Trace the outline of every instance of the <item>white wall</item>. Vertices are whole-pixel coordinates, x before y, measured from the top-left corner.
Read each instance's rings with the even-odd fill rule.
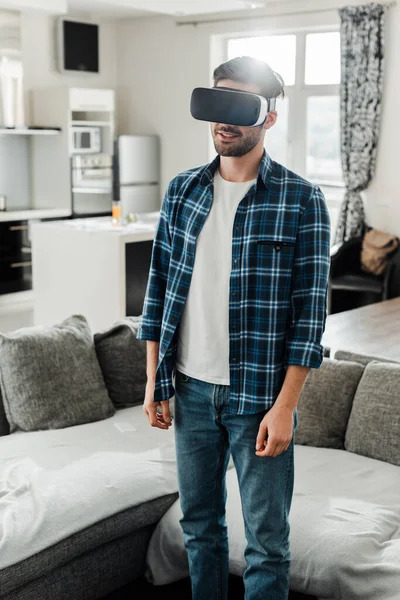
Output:
[[[209,36],[204,30],[187,27],[176,28],[173,18],[166,18],[141,19],[124,22],[119,26],[117,43],[118,67],[119,129],[125,133],[154,133],[161,136],[162,152],[162,189],[164,190],[170,178],[183,169],[190,168],[207,161],[208,153],[208,139],[206,125],[193,120],[189,111],[190,92],[197,85],[209,85]]]
[[[322,0],[317,4],[311,0],[298,0],[293,12],[304,9],[308,12],[301,15],[258,17],[256,30],[253,22],[237,21],[189,26],[176,26],[175,19],[167,17],[124,21],[119,24],[117,39],[120,129],[126,133],[156,133],[161,136],[162,150],[162,189],[165,190],[169,180],[179,171],[208,162],[209,138],[207,125],[192,119],[189,112],[190,93],[195,86],[210,86],[212,70],[220,62],[217,55],[215,64],[211,64],[211,44],[218,48],[216,40],[219,35],[245,31],[249,32],[285,30],[300,27],[321,27],[340,23],[336,7],[344,2],[329,0],[323,4],[336,9],[324,12],[312,11],[322,5]],[[387,61],[384,110],[377,171],[375,182],[366,196],[367,216],[373,225],[400,235],[400,187],[396,177],[398,151],[397,141],[400,137],[400,120],[398,116],[400,89],[397,59],[400,52],[400,37],[395,35],[400,26],[400,6],[396,5],[388,12]],[[292,11],[287,3],[285,10]],[[381,207],[382,199],[386,204]]]
[[[36,13],[22,13],[21,18],[21,32],[22,56],[24,71],[24,87],[27,94],[30,89],[58,86],[85,86],[116,89],[116,21],[94,21],[100,23],[100,73],[95,75],[91,74],[78,74],[66,75],[58,72],[56,66],[55,39],[55,17]],[[26,121],[29,125],[29,104],[27,96],[26,101]]]

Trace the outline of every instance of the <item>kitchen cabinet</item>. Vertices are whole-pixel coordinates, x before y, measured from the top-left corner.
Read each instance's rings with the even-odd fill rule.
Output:
[[[49,221],[47,220],[68,218],[70,214],[68,210],[29,210],[0,211],[0,310],[5,309],[3,301],[15,294],[22,292],[21,296],[26,296],[25,292],[32,290],[32,260],[30,232],[31,228],[30,223],[36,220]],[[14,300],[17,301],[17,295]]]
[[[71,88],[69,91],[69,103],[71,111],[88,112],[86,111],[95,112],[99,111],[112,112],[115,110],[115,95],[113,90],[104,89],[82,88]]]
[[[29,290],[32,288],[32,267],[31,244],[29,238],[29,227],[27,221],[9,221],[0,223],[0,294],[6,294]]]
[[[34,305],[34,325],[51,325],[57,323],[74,314],[80,314],[86,317],[93,332],[101,331],[125,316],[136,316],[141,315],[147,283],[154,237],[159,217],[159,212],[138,214],[139,222],[117,227],[113,226],[110,217],[76,219],[33,224],[31,236],[32,242]]]
[[[153,240],[130,242],[125,244],[125,295],[126,315],[136,316],[142,314],[143,303],[145,295],[151,259]]]

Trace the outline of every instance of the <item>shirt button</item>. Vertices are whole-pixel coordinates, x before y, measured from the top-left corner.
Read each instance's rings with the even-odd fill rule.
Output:
[[[232,360],[234,362],[236,362],[237,359],[235,358],[237,357],[233,357]]]
[[[232,292],[232,296],[235,296],[236,294],[236,292]]]
[[[234,263],[237,263],[239,261],[236,259],[235,258]]]
[[[236,231],[240,230],[239,229],[239,226],[236,226]]]

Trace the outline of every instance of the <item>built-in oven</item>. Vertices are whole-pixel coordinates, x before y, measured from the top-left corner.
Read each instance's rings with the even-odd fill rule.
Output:
[[[98,154],[101,152],[102,148],[101,127],[91,126],[72,126],[72,150],[73,154]]]
[[[76,155],[71,157],[72,200],[72,212],[75,217],[98,215],[111,215],[112,210],[113,188],[113,159],[112,155],[99,154],[95,155]]]

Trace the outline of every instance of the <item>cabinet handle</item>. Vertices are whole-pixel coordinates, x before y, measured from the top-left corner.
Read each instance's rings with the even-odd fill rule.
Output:
[[[15,231],[28,230],[28,226],[26,225],[22,225],[18,226],[10,226],[9,229],[11,231]]]
[[[24,261],[26,262],[13,263],[11,264],[11,268],[19,268],[32,266],[32,261]]]

